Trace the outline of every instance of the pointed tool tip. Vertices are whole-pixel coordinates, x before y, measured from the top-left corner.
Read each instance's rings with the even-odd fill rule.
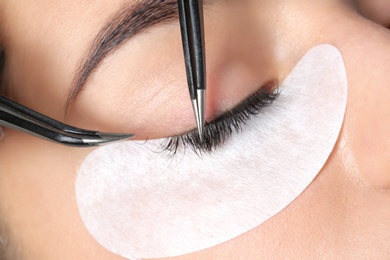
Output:
[[[109,142],[112,141],[116,141],[128,139],[132,138],[136,135],[132,134],[126,134],[110,133],[106,133],[98,132],[97,134],[104,140]]]
[[[205,125],[204,118],[204,112],[200,106],[199,107],[199,103],[197,100],[193,100],[193,107],[195,116],[196,124],[199,136],[200,141],[203,142],[204,140],[204,123]]]
[[[95,138],[83,138],[83,142],[88,145],[91,146],[100,146],[112,143],[129,139],[135,136],[133,135],[135,134],[117,134],[107,133],[103,133],[97,132],[99,133],[95,133],[100,137],[99,139]]]
[[[198,131],[199,133],[199,138],[201,142],[204,142],[204,135],[203,131]]]
[[[198,130],[200,138],[200,141],[203,142],[204,140],[204,135],[205,117],[205,90],[201,89],[197,91],[197,98],[198,96],[197,104],[198,116],[197,120]]]

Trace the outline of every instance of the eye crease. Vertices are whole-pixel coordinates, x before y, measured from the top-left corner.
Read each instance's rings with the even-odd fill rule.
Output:
[[[267,84],[248,97],[232,109],[224,113],[213,121],[206,123],[204,131],[204,141],[200,140],[199,135],[196,129],[184,134],[171,137],[162,142],[159,151],[173,157],[181,146],[185,149],[190,148],[199,155],[212,152],[222,145],[235,133],[239,133],[243,130],[242,128],[251,117],[259,114],[262,109],[271,105],[276,100],[280,93],[280,92],[275,81],[271,84]]]

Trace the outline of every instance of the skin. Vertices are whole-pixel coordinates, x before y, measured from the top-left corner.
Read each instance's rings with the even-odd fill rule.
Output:
[[[390,258],[390,126],[388,118],[390,107],[389,73],[390,61],[390,32],[387,28],[390,24],[390,4],[385,1],[297,0],[232,0],[211,6],[205,10],[208,82],[208,101],[207,114],[208,120],[232,107],[269,80],[283,80],[307,50],[320,43],[334,44],[344,56],[349,83],[348,105],[343,128],[334,150],[326,164],[314,181],[303,194],[279,214],[255,229],[237,238],[210,249],[174,259],[201,259],[334,258],[351,259],[362,258],[381,259]],[[182,133],[195,127],[186,84],[178,22],[157,27],[130,41],[114,54],[107,58],[87,83],[87,87],[66,112],[66,98],[80,60],[102,25],[126,0],[82,1],[6,0],[1,2],[0,40],[6,51],[6,67],[4,73],[5,94],[23,104],[58,120],[84,128],[120,132],[136,132],[138,139],[162,137]],[[89,235],[78,214],[74,191],[76,171],[83,159],[92,150],[71,148],[48,142],[6,128],[0,146],[0,206],[14,242],[21,248],[20,254],[29,259],[122,259],[103,248]]]

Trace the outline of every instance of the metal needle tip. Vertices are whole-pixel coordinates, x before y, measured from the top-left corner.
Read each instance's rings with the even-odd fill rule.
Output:
[[[204,136],[205,116],[205,90],[200,89],[202,90],[197,90],[197,99],[193,100],[192,101],[193,108],[195,116],[198,131],[200,140],[202,143],[204,140]]]
[[[99,138],[93,137],[88,137],[82,138],[83,143],[90,146],[98,146],[118,141],[129,139],[135,136],[133,135],[135,134],[114,134],[108,133],[96,132],[96,136],[99,136]]]
[[[134,137],[134,134],[121,134],[107,133],[97,132],[97,135],[101,137],[103,139],[109,141],[116,141],[128,139]]]

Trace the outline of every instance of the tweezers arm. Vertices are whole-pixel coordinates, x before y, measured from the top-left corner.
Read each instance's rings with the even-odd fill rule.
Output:
[[[194,6],[190,9],[192,13],[191,18],[192,19],[191,24],[193,32],[194,39],[192,40],[194,43],[194,52],[193,54],[196,73],[195,79],[196,89],[199,90],[205,90],[206,86],[206,81],[205,77],[206,73],[205,68],[206,68],[205,63],[205,49],[204,28],[203,5],[203,0],[188,0],[189,4]]]
[[[20,118],[10,113],[4,111],[0,111],[0,125],[13,129],[41,138],[51,141],[57,142],[66,145],[74,146],[78,147],[89,146],[91,145],[84,143],[83,139],[64,135],[57,132],[53,130],[46,128],[22,118]]]
[[[204,36],[203,11],[203,1],[199,0],[178,0],[179,15],[182,39],[186,70],[188,83],[190,94],[192,100],[196,99],[197,95],[197,90],[204,90],[206,84],[205,73],[206,75],[205,66],[205,51],[204,47],[205,43]]]
[[[9,114],[11,110],[14,114],[18,114],[22,117],[26,119],[26,121],[39,122],[53,128],[53,129],[57,129],[67,133],[84,134],[88,134],[88,133],[92,135],[96,134],[96,131],[85,130],[67,125],[60,122],[28,108],[20,104],[5,97],[0,95],[0,111],[4,111],[7,110]],[[27,120],[30,118],[32,120]]]
[[[126,134],[108,133],[86,130],[67,125],[30,109],[5,97],[0,95],[0,125],[8,127],[32,135],[66,145],[81,147],[96,146],[111,142],[127,139],[134,137],[134,134]]]
[[[195,100],[197,96],[195,86],[194,78],[195,72],[192,66],[193,58],[193,47],[192,38],[191,33],[192,34],[191,22],[189,6],[188,0],[178,0],[179,16],[183,48],[185,65],[187,78],[187,82],[189,89],[190,96],[191,100]]]

